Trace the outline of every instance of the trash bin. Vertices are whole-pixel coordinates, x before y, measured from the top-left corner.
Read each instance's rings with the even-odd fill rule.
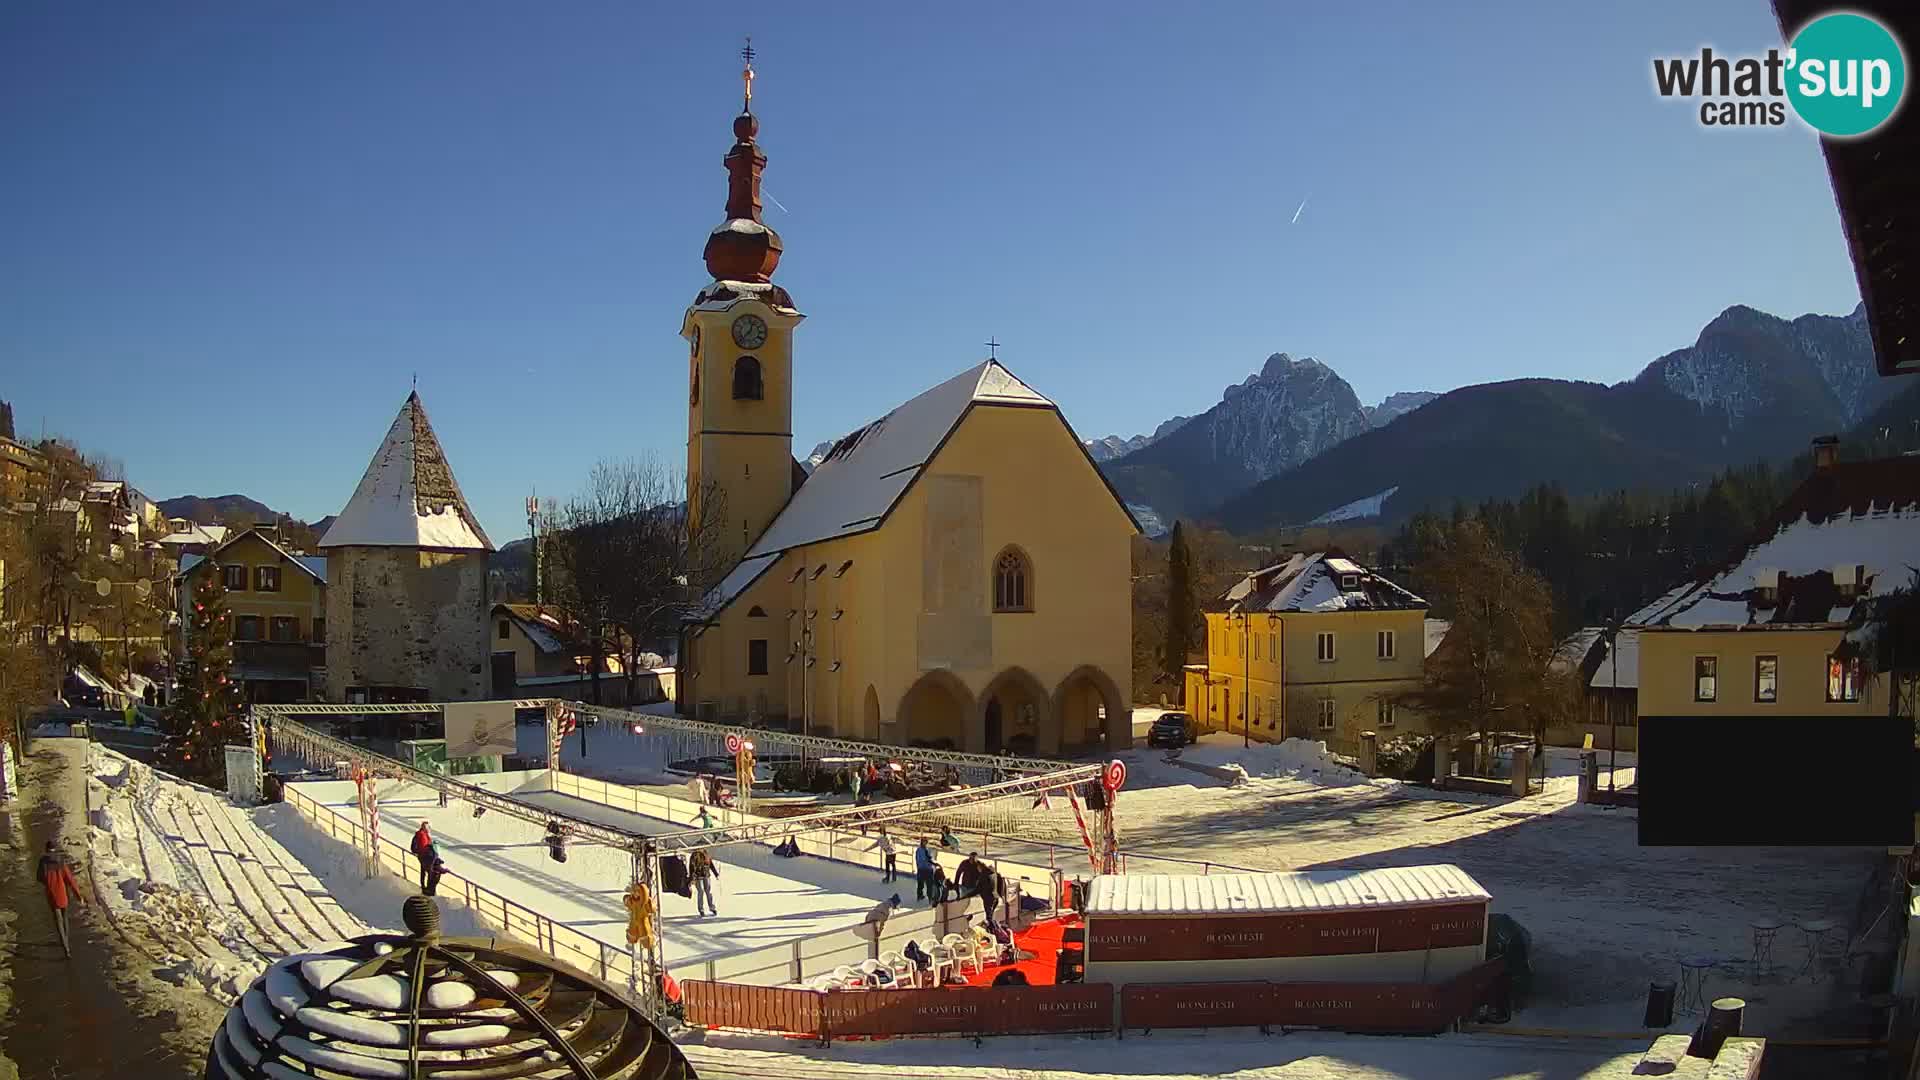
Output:
[[[1643,1027],[1652,1028],[1666,1028],[1672,1024],[1674,1013],[1676,985],[1673,981],[1653,981],[1650,985]]]

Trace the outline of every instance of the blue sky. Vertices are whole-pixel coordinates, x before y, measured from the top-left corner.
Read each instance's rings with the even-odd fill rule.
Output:
[[[991,334],[1011,369],[1060,402],[1083,437],[1148,430],[1170,414],[1200,412],[1275,351],[1323,358],[1363,399],[1530,375],[1617,381],[1693,337],[1720,309],[1739,302],[1784,315],[1851,310],[1858,297],[1816,139],[1803,127],[1715,131],[1650,88],[1654,55],[1757,51],[1779,40],[1766,0],[1442,4],[647,5],[579,0],[562,5],[430,3],[14,3],[0,10],[0,391],[24,436],[55,432],[126,463],[130,479],[154,497],[239,491],[307,519],[338,511],[405,396],[413,374],[464,489],[497,543],[524,533],[523,496],[569,491],[599,458],[685,457],[683,309],[706,279],[699,250],[722,213],[741,35],[753,34],[769,194],[768,217],[787,245],[778,277],[809,316],[797,339],[796,452],[843,433],[979,359]]]

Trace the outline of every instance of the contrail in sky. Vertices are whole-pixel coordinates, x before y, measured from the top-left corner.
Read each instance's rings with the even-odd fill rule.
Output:
[[[1297,224],[1308,201],[1304,198],[1292,217],[1290,224]]]
[[[775,198],[770,192],[763,188],[762,191],[770,201],[784,213],[789,213],[788,209]]]

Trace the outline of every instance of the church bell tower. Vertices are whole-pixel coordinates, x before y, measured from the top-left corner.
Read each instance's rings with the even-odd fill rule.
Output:
[[[727,218],[709,234],[703,255],[712,280],[686,312],[681,333],[689,344],[688,509],[694,520],[705,525],[714,514],[724,521],[715,534],[737,557],[744,554],[785,506],[793,492],[792,421],[792,333],[803,318],[784,289],[770,281],[783,251],[779,235],[761,220],[760,176],[768,160],[755,141],[759,124],[752,111],[753,53],[750,43],[743,51],[744,111],[733,120],[734,144],[723,160],[728,176]]]

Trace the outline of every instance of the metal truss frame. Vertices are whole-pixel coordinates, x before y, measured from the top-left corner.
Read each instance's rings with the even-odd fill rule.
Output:
[[[739,843],[773,841],[810,832],[853,829],[995,799],[1053,792],[1099,781],[1104,765],[1074,766],[1048,773],[909,799],[715,829],[682,831],[653,836],[616,829],[557,811],[541,810],[499,794],[419,768],[315,730],[286,716],[291,708],[305,713],[354,711],[355,706],[326,707],[255,705],[256,716],[287,717],[274,725],[274,736],[344,759],[377,760],[382,771],[532,823],[545,825],[559,819],[568,834],[631,852],[651,848],[657,853],[689,852]]]
[[[722,739],[731,734],[776,740],[786,746],[818,752],[822,757],[835,754],[902,759],[959,767],[1032,773],[1053,773],[1070,764],[1060,760],[971,753],[920,747],[904,747],[869,741],[818,736],[693,720],[675,715],[647,713],[556,698],[515,699],[514,708],[549,708],[564,705],[577,713],[594,715],[606,720]],[[257,710],[283,715],[335,715],[347,713],[438,713],[446,703],[402,703],[371,705],[346,704],[256,705]]]

